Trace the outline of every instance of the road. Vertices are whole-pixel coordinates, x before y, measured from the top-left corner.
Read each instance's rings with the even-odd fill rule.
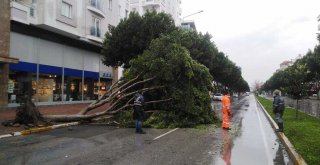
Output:
[[[233,102],[233,110],[235,115],[232,120],[232,131],[226,131],[212,125],[206,129],[192,129],[188,128],[168,129],[146,129],[147,133],[146,135],[135,134],[133,128],[119,128],[103,126],[95,126],[83,125],[75,127],[55,130],[24,136],[0,139],[0,164],[98,164],[113,164],[117,165],[128,164],[150,164],[154,165],[171,164],[197,164],[201,165],[212,164],[224,165],[235,164],[257,164],[262,165],[277,164],[291,164],[271,127],[258,106],[253,96],[249,96],[241,100]],[[217,102],[213,102],[214,111],[219,114],[221,103]]]

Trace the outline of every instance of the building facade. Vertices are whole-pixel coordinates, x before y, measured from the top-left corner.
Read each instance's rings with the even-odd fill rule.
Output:
[[[114,68],[105,66],[102,62],[101,48],[104,36],[107,31],[109,26],[116,26],[120,20],[128,15],[129,9],[129,0],[19,0],[11,1],[11,19],[10,46],[9,57],[19,59],[19,63],[13,64],[9,64],[9,76],[7,93],[9,106],[13,106],[20,101],[19,96],[27,94],[31,96],[34,102],[39,105],[83,102],[96,99],[107,91],[116,75],[114,73]]]
[[[130,12],[137,12],[141,15],[142,15],[148,11],[151,11],[162,12],[170,14],[175,22],[176,26],[180,26],[181,24],[181,15],[182,11],[180,6],[181,2],[181,0],[130,0]]]
[[[188,21],[183,21],[181,24],[181,28],[184,29],[196,31],[196,29],[195,22],[191,20],[186,20]]]

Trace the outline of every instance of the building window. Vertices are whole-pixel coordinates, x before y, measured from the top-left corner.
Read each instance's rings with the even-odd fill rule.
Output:
[[[125,18],[129,17],[128,16],[129,11],[127,10],[125,10]]]
[[[62,3],[61,14],[62,15],[69,18],[72,18],[72,5],[69,4],[63,1]]]
[[[109,0],[108,7],[111,11],[112,9],[112,0]]]
[[[97,18],[93,17],[92,21],[91,32],[90,34],[97,37],[100,37],[100,32],[101,20]]]
[[[90,0],[90,4],[91,6],[96,8],[100,10],[101,9],[100,0]]]
[[[34,17],[34,14],[35,10],[32,6],[30,9],[30,16],[33,17]]]

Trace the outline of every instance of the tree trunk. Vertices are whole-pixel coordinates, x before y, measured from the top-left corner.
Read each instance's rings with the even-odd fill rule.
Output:
[[[296,118],[298,118],[298,113],[299,109],[298,111],[299,105],[298,98],[296,101]]]

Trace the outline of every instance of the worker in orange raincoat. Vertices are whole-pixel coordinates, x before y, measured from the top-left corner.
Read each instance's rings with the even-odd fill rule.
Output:
[[[230,96],[228,91],[226,91],[223,93],[224,95],[221,100],[222,102],[222,128],[228,130],[230,130],[230,122],[231,118],[233,115],[231,109]]]

